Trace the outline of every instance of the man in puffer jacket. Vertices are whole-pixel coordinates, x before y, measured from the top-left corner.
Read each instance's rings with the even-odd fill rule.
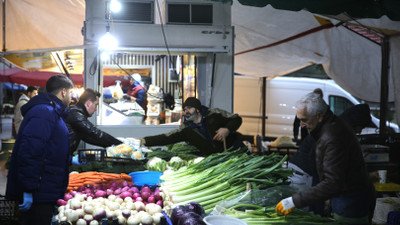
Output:
[[[70,111],[66,121],[70,136],[69,135],[71,153],[73,153],[77,148],[81,140],[93,145],[104,147],[121,144],[122,142],[114,137],[107,133],[102,131],[94,126],[88,119],[88,117],[91,117],[97,109],[99,102],[100,93],[89,88],[87,88],[82,94],[79,98],[78,103],[74,106],[70,107]]]
[[[20,202],[19,208],[23,213],[23,224],[38,225],[51,224],[52,215],[57,199],[62,199],[68,185],[69,172],[69,168],[71,161],[71,155],[69,150],[68,131],[63,119],[66,115],[66,106],[70,104],[71,99],[70,94],[73,87],[73,82],[63,75],[57,75],[52,77],[47,81],[46,86],[47,93],[37,95],[21,108],[24,119],[21,125],[11,157],[10,166],[7,179],[6,199]]]
[[[370,207],[374,200],[374,189],[372,184],[369,180],[364,160],[359,143],[352,128],[342,119],[335,116],[318,94],[310,93],[297,102],[297,115],[301,122],[301,125],[307,127],[316,142],[316,152],[315,150],[316,167],[320,182],[311,188],[294,194],[290,197],[282,200],[276,207],[276,211],[285,215],[291,212],[295,207],[300,208],[316,203],[323,202],[330,199],[333,218],[344,224],[368,224],[372,213]]]
[[[235,149],[245,146],[244,145],[240,138],[240,134],[236,132],[242,122],[241,117],[237,114],[233,114],[221,109],[216,108],[212,109],[202,106],[199,100],[193,97],[188,97],[183,105],[184,115],[184,121],[179,128],[165,134],[145,137],[142,140],[142,144],[149,146],[154,146],[171,144],[184,141],[198,148],[204,156],[224,151],[224,141],[227,149],[232,147]]]

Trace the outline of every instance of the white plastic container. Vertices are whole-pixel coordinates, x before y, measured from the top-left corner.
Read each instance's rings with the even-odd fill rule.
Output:
[[[247,225],[247,223],[239,219],[233,217],[221,215],[209,215],[211,216],[207,216],[202,220],[208,225]]]

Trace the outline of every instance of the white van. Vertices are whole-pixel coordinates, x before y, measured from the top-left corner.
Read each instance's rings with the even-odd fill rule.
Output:
[[[271,137],[288,136],[293,138],[293,124],[296,113],[295,106],[296,102],[303,96],[317,88],[322,89],[324,99],[329,105],[335,115],[339,115],[347,109],[352,106],[360,103],[357,99],[336,84],[333,80],[309,78],[287,77],[277,77],[267,81],[266,90],[266,136]],[[238,131],[245,135],[261,135],[262,127],[261,123],[262,113],[262,79],[245,76],[235,76],[234,85],[234,112],[239,114],[243,119],[243,123]],[[375,127],[365,128],[362,134],[374,134],[379,132],[379,119],[371,115]],[[388,124],[393,128],[396,133],[400,131],[396,124]]]

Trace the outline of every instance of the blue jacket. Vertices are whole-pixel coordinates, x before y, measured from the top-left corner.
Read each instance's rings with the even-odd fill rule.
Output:
[[[10,200],[23,201],[23,192],[29,192],[33,194],[33,202],[40,203],[55,203],[57,199],[62,198],[67,188],[69,175],[69,167],[71,160],[69,148],[68,130],[62,118],[66,116],[65,104],[54,95],[48,93],[35,96],[26,104],[21,109],[24,118],[18,134],[11,158],[10,166],[7,181],[6,198]]]

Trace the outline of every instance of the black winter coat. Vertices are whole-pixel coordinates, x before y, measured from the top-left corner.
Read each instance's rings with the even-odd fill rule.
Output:
[[[78,105],[70,107],[70,112],[67,118],[66,123],[69,133],[69,140],[71,153],[76,150],[81,140],[87,143],[98,146],[104,147],[108,147],[112,145],[117,145],[122,143],[121,141],[95,127],[88,119],[89,115],[84,105],[80,103],[76,103]]]
[[[337,117],[329,110],[324,116],[324,120],[310,133],[316,141],[316,166],[320,181],[317,185],[311,188],[293,195],[293,200],[296,207],[301,208],[311,204],[325,201],[334,197],[343,196],[353,193],[361,193],[369,189],[371,184],[368,178],[366,167],[359,143],[354,132],[348,124],[342,119]]]
[[[178,129],[173,130],[168,133],[153,136],[145,137],[146,146],[157,146],[171,144],[184,141],[198,148],[203,155],[207,155],[224,151],[223,142],[212,140],[213,137],[218,129],[223,127],[228,128],[230,132],[226,140],[226,147],[229,148],[233,146],[238,147],[244,146],[240,139],[240,134],[236,132],[242,123],[242,118],[237,114],[233,114],[221,109],[216,108],[212,109],[209,109],[203,105],[201,112],[203,117],[202,121],[207,125],[203,126],[206,130],[206,136],[196,128],[191,127],[191,123],[186,121],[181,124]]]

